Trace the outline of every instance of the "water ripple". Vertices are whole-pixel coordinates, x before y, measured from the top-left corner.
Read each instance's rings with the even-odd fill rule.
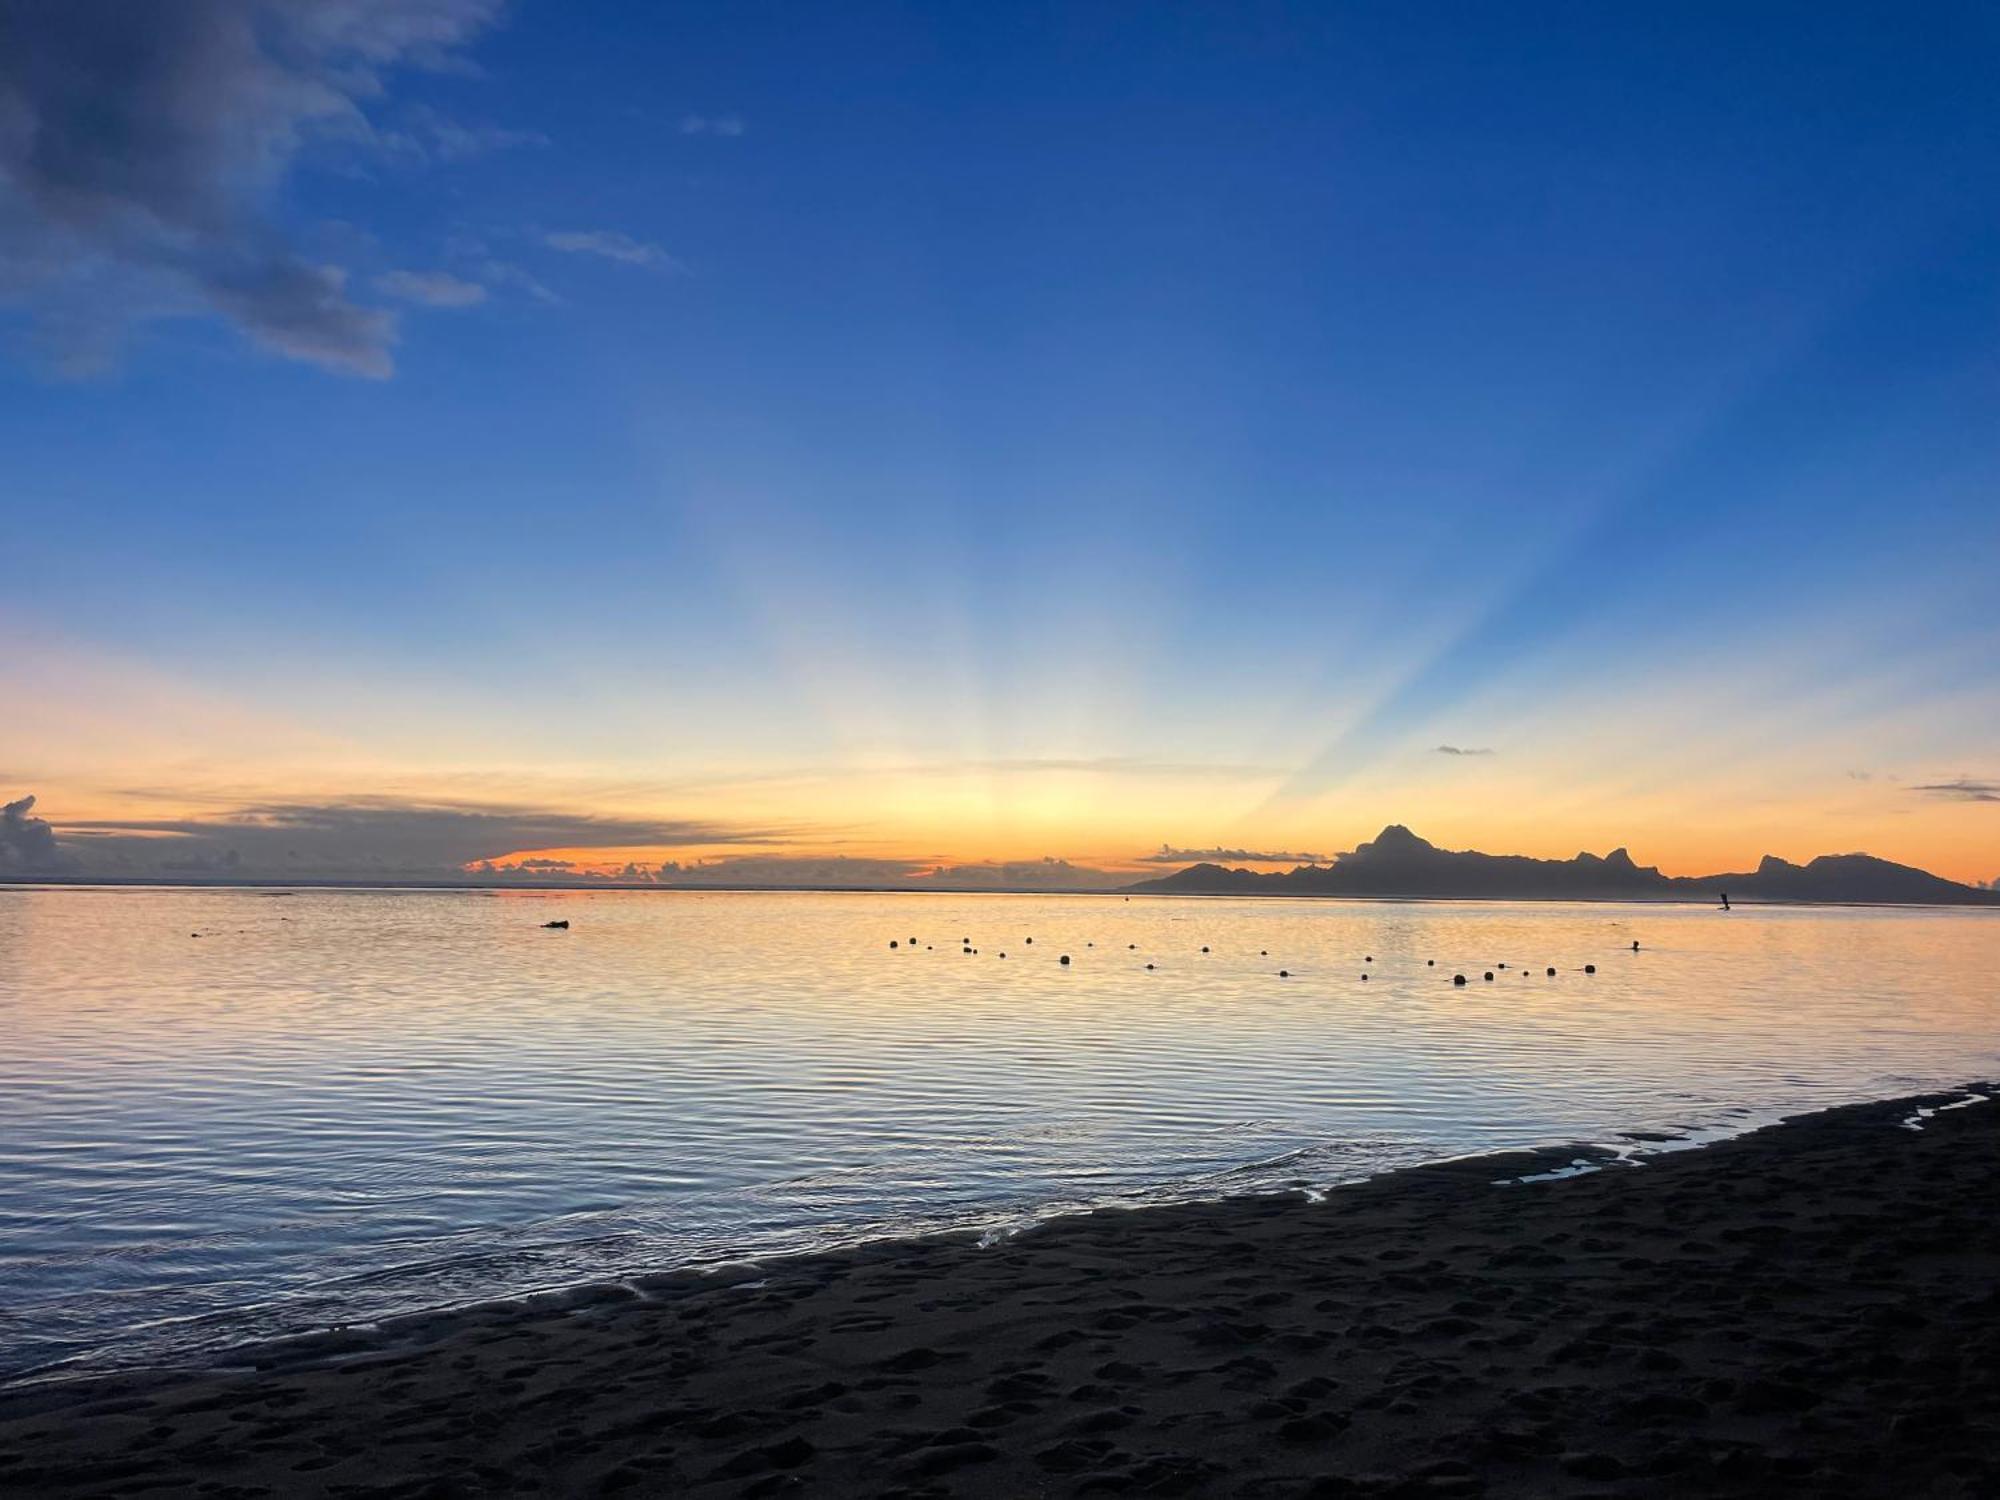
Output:
[[[0,1376],[54,1363],[177,1357],[253,1337],[590,1279],[958,1225],[1000,1234],[1053,1209],[1334,1183],[1427,1159],[1507,1147],[1738,1129],[1788,1111],[1993,1075],[2000,917],[1987,913],[1423,904],[907,895],[305,892],[281,903],[244,890],[13,891],[0,910]],[[541,929],[558,906],[570,931]]]

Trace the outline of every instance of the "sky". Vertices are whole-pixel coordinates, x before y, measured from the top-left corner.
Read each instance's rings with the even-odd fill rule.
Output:
[[[1401,821],[1439,844],[1556,857],[1618,845],[1678,875],[1861,849],[1967,881],[2000,878],[2000,24],[1991,6],[1703,5],[621,5],[545,0],[0,0],[0,802],[0,866],[104,873],[383,874],[478,868],[741,879],[1103,885],[1184,857],[1324,857]]]

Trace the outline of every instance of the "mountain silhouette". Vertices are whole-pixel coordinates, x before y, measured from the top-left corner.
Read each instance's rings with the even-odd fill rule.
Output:
[[[2000,892],[1976,888],[1865,854],[1824,855],[1803,866],[1767,854],[1754,872],[1671,878],[1652,866],[1639,866],[1623,846],[1602,857],[1584,851],[1566,861],[1441,849],[1397,823],[1328,865],[1303,865],[1278,874],[1204,863],[1126,888],[1134,893],[1507,899],[1718,899],[1722,893],[1751,901],[2000,905]]]

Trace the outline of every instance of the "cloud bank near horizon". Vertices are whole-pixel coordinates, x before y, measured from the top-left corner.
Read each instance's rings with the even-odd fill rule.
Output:
[[[794,851],[809,832],[777,824],[744,824],[705,819],[614,816],[461,801],[423,801],[381,796],[259,803],[197,817],[50,820],[35,816],[32,793],[0,806],[0,873],[67,878],[192,880],[402,880],[487,879],[497,882],[611,881],[668,885],[805,885],[999,889],[1100,889],[1127,882],[1131,876],[1054,857],[1022,861],[957,862],[944,858],[880,858]],[[620,864],[614,851],[710,849],[743,847],[741,854]]]
[[[1157,852],[1140,857],[1140,864],[1182,865],[1196,862],[1260,864],[1318,864],[1327,862],[1327,855],[1310,852],[1262,851],[1239,848],[1201,848],[1185,849],[1163,844]]]
[[[0,871],[35,871],[55,868],[59,856],[53,831],[48,821],[32,815],[37,798],[31,794],[0,806]]]
[[[423,802],[387,797],[362,797],[326,802],[273,802],[193,818],[44,820],[29,817],[35,797],[7,804],[0,828],[0,858],[10,870],[76,876],[191,878],[417,878],[454,876],[477,862],[500,860],[522,850],[760,845],[791,836],[786,828],[736,825],[707,820],[622,817],[464,802]]]
[[[609,879],[666,885],[741,886],[799,886],[861,888],[1011,890],[1099,890],[1129,884],[1130,873],[1084,865],[1049,855],[1037,860],[973,862],[844,856],[743,855],[686,863],[671,860],[650,867],[629,863]]]

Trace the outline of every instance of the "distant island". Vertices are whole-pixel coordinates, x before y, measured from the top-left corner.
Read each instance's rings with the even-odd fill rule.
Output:
[[[1980,889],[1865,854],[1823,855],[1802,866],[1767,854],[1754,871],[1695,877],[1667,877],[1655,867],[1637,865],[1622,846],[1603,857],[1585,852],[1565,861],[1441,849],[1397,823],[1329,864],[1301,865],[1285,873],[1264,873],[1201,862],[1172,874],[1126,887],[1132,894],[1387,897],[1446,899],[1567,900],[1719,899],[1726,893],[1731,901],[1909,904],[2000,905],[2000,891]]]

